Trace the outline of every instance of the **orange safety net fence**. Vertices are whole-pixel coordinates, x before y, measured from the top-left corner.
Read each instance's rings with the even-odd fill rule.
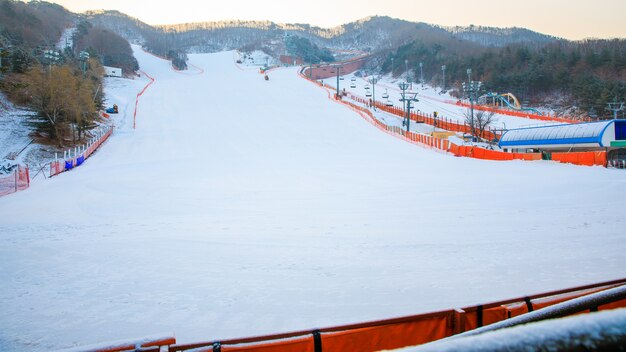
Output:
[[[527,118],[538,120],[558,122],[569,123],[586,122],[590,121],[590,118],[579,119],[554,116],[534,114],[526,112],[521,111],[517,111],[494,107],[482,105],[474,104],[473,109],[487,111],[505,115]],[[469,108],[471,104],[457,100],[456,105],[465,107]]]
[[[0,175],[0,196],[4,196],[10,194],[27,189],[30,185],[30,180],[29,169],[27,166],[17,165],[12,171],[4,175]]]
[[[562,153],[556,152],[551,155],[552,160],[558,161],[562,163],[569,163],[579,165],[584,165],[588,166],[599,165],[606,166],[607,162],[607,156],[605,151],[590,151],[588,152],[564,152]]]
[[[109,127],[106,129],[100,130],[96,132],[97,136],[91,140],[88,144],[77,149],[72,157],[71,150],[66,153],[66,159],[65,157],[61,160],[55,160],[50,163],[50,177],[54,176],[78,166],[79,166],[93,154],[111,135],[113,131],[113,127]]]

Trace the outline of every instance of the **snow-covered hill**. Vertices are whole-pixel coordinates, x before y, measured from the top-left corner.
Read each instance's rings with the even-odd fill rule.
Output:
[[[272,70],[266,82],[256,68],[235,65],[233,52],[189,56],[197,69],[183,73],[172,70],[169,63],[134,48],[141,67],[156,80],[139,101],[136,131],[131,128],[132,115],[123,98],[141,89],[141,81],[115,81],[107,88],[108,100],[120,102],[119,128],[104,146],[80,168],[31,186],[28,190],[0,198],[0,328],[0,349],[10,351],[47,350],[173,331],[180,342],[228,338],[378,319],[485,302],[624,276],[626,239],[623,197],[615,196],[626,185],[622,172],[596,167],[583,167],[547,162],[498,162],[457,158],[406,143],[374,128],[350,110],[329,100],[326,91],[298,77],[295,69]]]

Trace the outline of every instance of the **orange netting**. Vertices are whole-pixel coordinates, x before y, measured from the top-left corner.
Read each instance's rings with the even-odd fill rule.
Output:
[[[18,191],[24,190],[28,188],[30,184],[29,168],[21,165],[18,165],[12,172],[6,175],[0,175],[0,196],[3,196],[14,193]]]

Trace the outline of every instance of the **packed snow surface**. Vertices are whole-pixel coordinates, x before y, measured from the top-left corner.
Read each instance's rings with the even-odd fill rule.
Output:
[[[351,110],[328,99],[327,91],[298,77],[296,68],[272,70],[266,82],[256,68],[235,65],[233,52],[190,55],[190,63],[202,69],[182,75],[167,62],[135,49],[141,68],[156,80],[139,101],[136,130],[132,130],[134,95],[147,83],[142,79],[108,81],[108,104],[118,102],[121,110],[114,136],[80,168],[33,184],[30,189],[0,199],[0,349],[11,351],[56,349],[174,332],[179,342],[193,342],[328,326],[406,315],[497,300],[626,276],[625,174],[617,170],[542,162],[500,162],[458,158],[413,145],[376,129]]]

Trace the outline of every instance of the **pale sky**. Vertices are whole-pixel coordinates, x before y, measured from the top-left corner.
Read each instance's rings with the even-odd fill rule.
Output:
[[[152,0],[51,0],[75,12],[98,9],[117,10],[137,18],[149,24],[166,24],[239,19],[244,20],[268,20],[280,23],[306,23],[322,27],[332,27],[373,15],[385,15],[406,20],[446,26],[471,24],[498,27],[523,27],[543,33],[569,39],[598,38],[626,38],[626,0],[521,0],[517,1],[457,0],[328,0],[303,1],[269,0],[227,0],[223,1],[179,0],[158,1]]]

